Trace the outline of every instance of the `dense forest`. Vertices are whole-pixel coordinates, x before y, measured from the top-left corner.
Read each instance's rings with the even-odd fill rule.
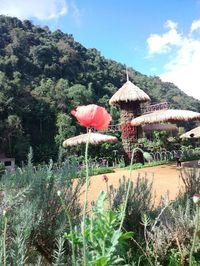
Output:
[[[64,139],[84,131],[85,129],[77,124],[74,118],[69,114],[71,109],[81,104],[96,103],[107,108],[112,115],[114,124],[118,122],[119,114],[114,107],[110,107],[108,103],[109,98],[121,87],[126,80],[125,70],[125,66],[119,63],[101,56],[100,52],[94,48],[87,49],[79,43],[75,41],[72,35],[63,33],[59,30],[52,32],[46,27],[42,28],[34,25],[28,20],[20,21],[19,19],[4,16],[0,16],[0,153],[4,153],[10,156],[16,157],[18,162],[25,159],[29,148],[32,145],[36,162],[48,161],[50,158],[57,159],[59,149]],[[200,111],[200,101],[188,96],[171,83],[162,82],[158,77],[149,77],[140,73],[129,67],[129,77],[131,81],[145,91],[151,97],[152,102],[167,101],[172,108],[191,109],[189,110]]]

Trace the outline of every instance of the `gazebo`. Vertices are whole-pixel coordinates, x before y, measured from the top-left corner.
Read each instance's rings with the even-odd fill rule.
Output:
[[[87,134],[83,134],[73,137],[72,137],[68,139],[63,142],[63,147],[71,146],[75,146],[80,144],[87,143],[87,141],[91,144],[98,144],[102,143],[107,142],[111,143],[116,142],[118,141],[117,137],[103,134],[99,133],[85,133]]]
[[[180,136],[181,139],[199,139],[200,137],[200,126],[197,127],[185,133]]]
[[[168,122],[175,123],[181,121],[187,122],[189,121],[200,120],[200,113],[187,110],[177,110],[170,109],[166,110],[162,110],[156,111],[146,114],[142,115],[139,117],[132,119],[131,124],[133,126],[139,126],[147,124],[153,124],[157,123]]]
[[[135,128],[137,127],[131,125],[131,122],[133,118],[137,117],[141,113],[141,109],[140,104],[145,102],[150,101],[150,97],[142,90],[131,82],[128,78],[128,74],[127,76],[127,82],[113,95],[109,101],[110,106],[111,105],[115,105],[119,106],[121,112],[120,113],[120,125],[123,148],[124,148],[124,152],[125,162],[128,163],[130,162],[131,152],[133,148],[133,145],[136,143],[138,134],[138,128]]]

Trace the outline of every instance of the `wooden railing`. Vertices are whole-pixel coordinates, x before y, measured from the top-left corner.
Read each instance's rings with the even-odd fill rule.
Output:
[[[160,102],[162,103],[152,104],[154,105],[149,105],[143,108],[137,110],[136,108],[135,113],[135,114],[140,115],[144,114],[149,113],[160,110],[166,110],[170,107],[169,106],[167,102]],[[115,124],[117,125],[110,125],[108,128],[108,129],[101,131],[104,132],[114,132],[121,131],[121,125],[119,124]],[[92,129],[92,132],[96,132],[98,130]]]

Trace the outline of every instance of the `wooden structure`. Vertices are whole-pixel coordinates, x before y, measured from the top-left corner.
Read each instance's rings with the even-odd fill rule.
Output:
[[[4,155],[6,154],[1,153],[0,156],[0,162],[4,164],[6,169],[13,171],[15,168],[15,158],[8,158]]]
[[[141,114],[142,110],[141,109],[140,103],[144,103],[145,102],[150,101],[150,99],[148,95],[142,90],[131,82],[129,80],[127,74],[127,82],[113,95],[109,101],[110,106],[111,105],[117,105],[119,106],[121,111],[120,116],[120,127],[122,140],[124,151],[124,155],[125,163],[129,163],[131,158],[131,152],[134,146],[134,145],[137,141],[139,130],[140,128],[135,127],[131,125],[131,120]]]
[[[185,133],[180,136],[181,139],[199,139],[200,137],[200,126],[199,126],[197,127],[196,127],[189,131]]]
[[[107,142],[111,143],[116,142],[118,141],[117,137],[106,135],[99,133],[95,133],[91,132],[91,133],[82,134],[68,139],[63,142],[63,147],[72,146],[84,143],[87,143],[87,141],[91,144],[97,144]]]
[[[188,110],[177,110],[169,109],[167,110],[161,110],[152,112],[148,114],[141,115],[140,117],[135,118],[131,121],[131,125],[134,126],[140,126],[146,124],[152,124],[166,122],[175,123],[180,121],[184,121],[186,122],[191,121],[200,120],[200,113]]]

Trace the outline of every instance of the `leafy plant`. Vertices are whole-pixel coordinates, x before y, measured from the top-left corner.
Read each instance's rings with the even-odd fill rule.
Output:
[[[110,209],[105,209],[104,205],[105,203],[106,193],[102,191],[93,207],[92,214],[86,220],[85,234],[87,250],[86,251],[87,261],[88,265],[95,266],[100,265],[104,266],[111,265],[121,265],[125,263],[128,240],[133,236],[132,232],[123,233],[119,228],[122,216],[120,211],[114,211]],[[81,252],[83,244],[83,235],[81,232],[81,228],[75,228],[73,233],[71,234],[65,234],[66,239],[72,242],[72,234],[74,234],[76,249],[79,256],[77,261],[77,265],[82,265],[82,259]]]

